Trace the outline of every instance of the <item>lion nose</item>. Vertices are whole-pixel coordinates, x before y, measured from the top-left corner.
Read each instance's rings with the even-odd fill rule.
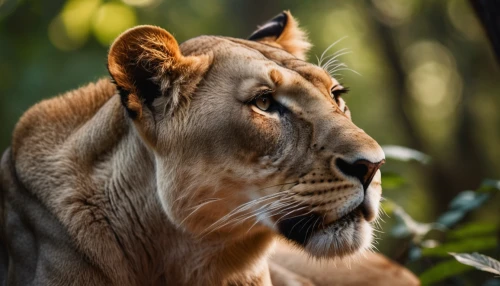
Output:
[[[351,164],[342,159],[337,159],[336,164],[340,171],[349,176],[355,177],[360,181],[363,186],[364,190],[366,190],[370,184],[376,172],[380,167],[381,165],[385,163],[385,160],[382,160],[376,163],[374,163],[364,159],[360,159]]]

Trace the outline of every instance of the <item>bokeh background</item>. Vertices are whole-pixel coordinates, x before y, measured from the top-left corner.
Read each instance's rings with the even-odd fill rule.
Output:
[[[307,31],[314,46],[308,59],[312,62],[332,43],[344,37],[330,52],[346,51],[340,59],[360,75],[345,69],[338,74],[340,81],[351,90],[346,99],[353,114],[353,121],[383,145],[397,145],[415,149],[429,156],[430,160],[389,160],[385,167],[384,196],[394,205],[400,206],[416,222],[434,222],[449,209],[449,203],[464,190],[477,190],[484,179],[500,179],[500,70],[481,26],[468,2],[464,0],[433,1],[419,0],[398,0],[346,1],[336,0],[284,1],[198,0],[0,0],[0,150],[9,147],[13,127],[24,111],[36,102],[107,76],[106,59],[108,46],[119,33],[137,24],[153,24],[166,28],[181,42],[201,34],[214,34],[245,38],[260,24],[288,8]],[[394,229],[400,216],[388,214],[383,221],[379,250],[409,267],[419,275],[449,259],[441,255],[425,256],[425,248],[449,244],[448,230],[434,230],[419,237],[412,234],[398,236]],[[500,213],[499,195],[492,195],[450,228],[479,227],[482,236],[464,250],[482,252],[499,259],[498,245]],[[446,285],[499,285],[488,275],[468,268],[446,280],[429,280]],[[465,233],[468,238],[477,234]],[[424,255],[412,253],[420,250]]]

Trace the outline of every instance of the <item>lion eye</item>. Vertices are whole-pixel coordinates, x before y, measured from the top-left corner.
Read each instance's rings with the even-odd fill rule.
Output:
[[[332,98],[339,104],[339,98],[344,94],[348,93],[349,89],[347,88],[340,89],[336,89],[337,86],[335,86],[331,91]]]
[[[268,111],[271,105],[272,100],[270,95],[263,95],[265,96],[261,96],[256,99],[255,100],[255,106],[257,106],[260,110],[264,111]]]
[[[286,107],[285,107],[275,100],[273,96],[273,90],[269,89],[267,89],[260,92],[252,99],[247,103],[254,105],[255,106],[262,111],[264,111],[268,113],[278,113],[282,115],[287,112],[287,111]]]

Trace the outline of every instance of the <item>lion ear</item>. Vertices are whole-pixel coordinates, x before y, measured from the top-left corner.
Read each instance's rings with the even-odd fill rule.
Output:
[[[307,37],[306,33],[299,28],[297,20],[294,19],[289,11],[284,11],[260,27],[247,38],[251,40],[273,45],[281,48],[292,54],[298,58],[304,60],[306,59],[306,54],[312,46]]]
[[[159,98],[163,98],[162,103],[169,104],[168,108],[172,110],[188,98],[189,92],[193,91],[201,76],[208,68],[209,63],[206,56],[186,57],[182,55],[177,42],[173,36],[165,30],[158,27],[145,25],[129,29],[117,38],[110,48],[108,56],[108,69],[117,86],[123,103],[132,118],[139,120],[148,114],[152,116],[153,106],[158,104],[154,101]]]

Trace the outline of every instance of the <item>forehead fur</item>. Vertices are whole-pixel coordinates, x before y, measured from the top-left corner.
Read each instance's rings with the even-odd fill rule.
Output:
[[[332,80],[329,74],[321,68],[315,65],[299,59],[283,49],[263,43],[228,37],[212,36],[203,36],[191,39],[185,42],[180,46],[181,50],[184,55],[196,55],[209,54],[213,55],[214,62],[217,62],[217,59],[240,57],[246,61],[257,60],[267,60],[287,69],[292,70],[300,75],[306,80],[310,82],[320,89],[324,89],[328,94],[332,84]],[[278,80],[279,74],[275,72],[270,75],[273,81]]]

